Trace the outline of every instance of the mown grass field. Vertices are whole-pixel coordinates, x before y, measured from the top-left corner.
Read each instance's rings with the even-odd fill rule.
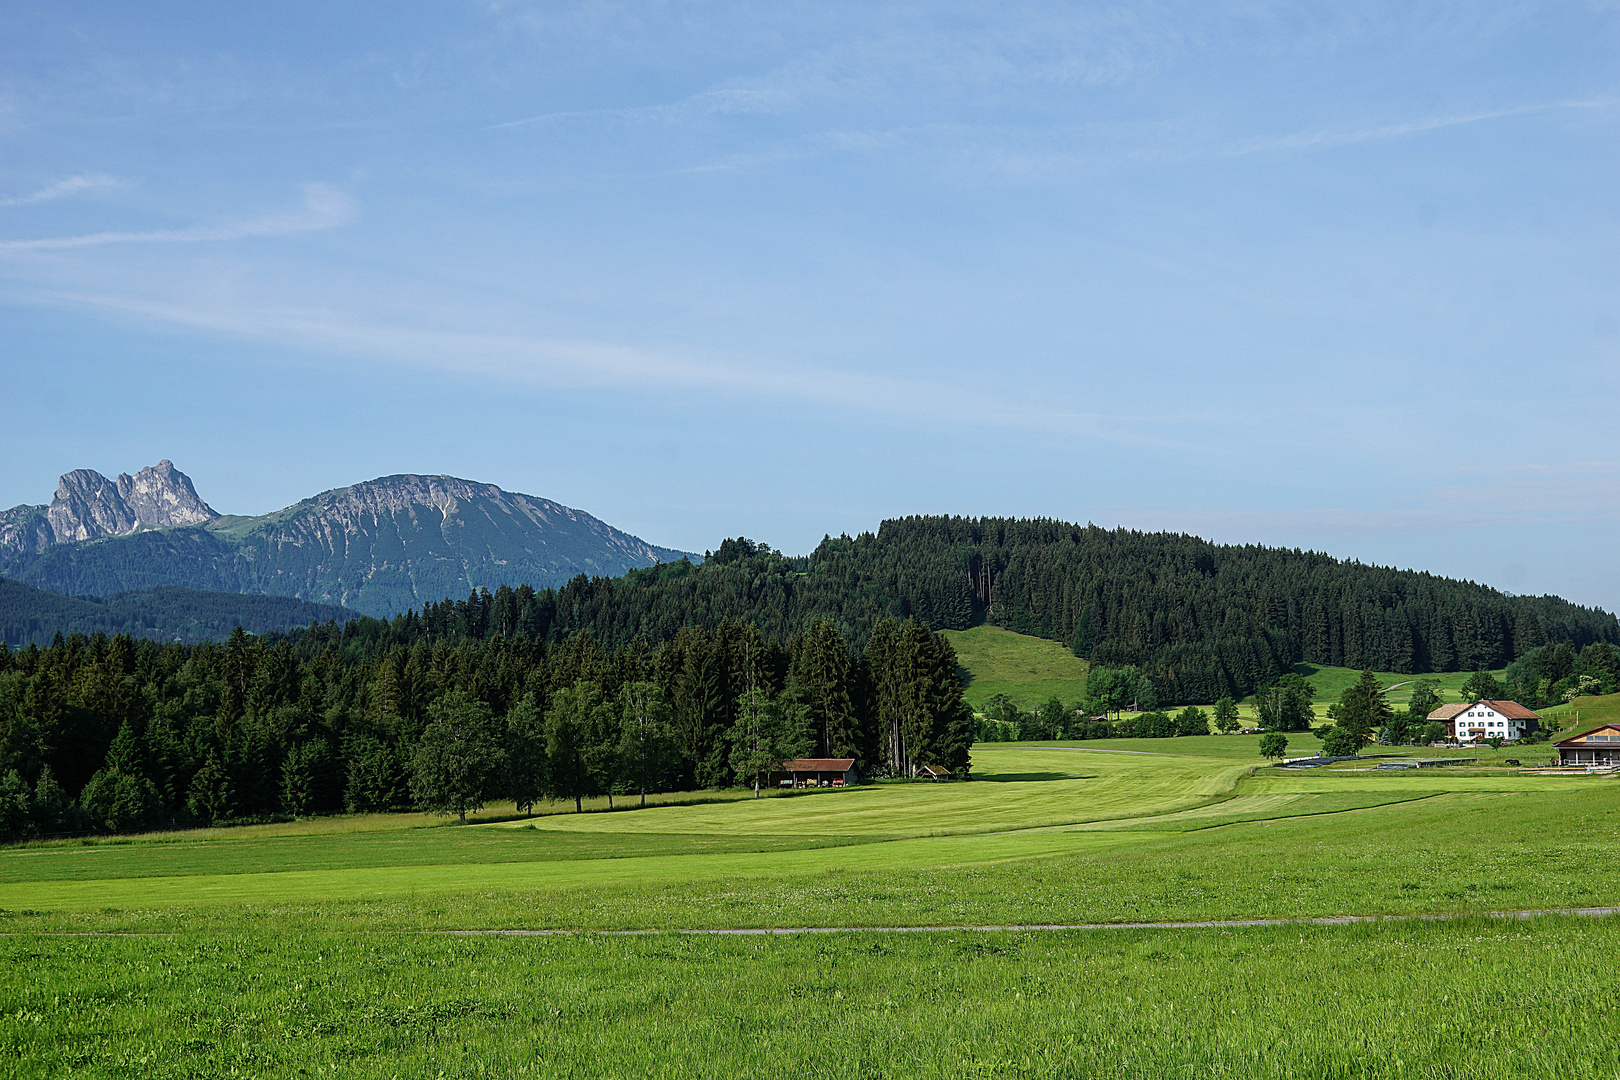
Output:
[[[407,814],[0,850],[0,1073],[18,1076],[736,1076],[1616,1076],[1620,1030],[1609,982],[1620,925],[1614,918],[1488,919],[1486,912],[1620,904],[1620,778],[1527,775],[1501,768],[1301,773],[1262,768],[1252,735],[977,749],[972,783],[884,784],[774,798],[712,798],[642,809],[492,818],[462,828]],[[1317,917],[1349,914],[1462,914],[1460,921],[1179,930],[883,932],[869,928]],[[768,938],[670,935],[661,931],[801,926],[848,928],[835,934]],[[445,930],[647,930],[649,937],[459,937]],[[1477,1023],[1455,1022],[1459,1002],[1477,1010]]]
[[[1572,943],[1598,957],[1620,954],[1620,923],[1544,919],[1531,922],[1264,928],[1221,931],[877,934],[787,938],[451,938],[396,934],[188,935],[150,939],[9,939],[0,942],[6,1012],[0,1019],[0,1042],[9,1076],[653,1077],[658,1078],[809,1077],[1071,1078],[1090,1077],[1555,1077],[1584,1080],[1614,1077],[1620,1020],[1607,964],[1568,962]]]

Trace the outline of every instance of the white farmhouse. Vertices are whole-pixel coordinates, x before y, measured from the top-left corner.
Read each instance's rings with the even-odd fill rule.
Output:
[[[1463,743],[1480,741],[1498,737],[1507,742],[1517,741],[1537,729],[1541,719],[1538,714],[1514,701],[1506,700],[1483,699],[1472,703],[1459,703],[1442,705],[1430,713],[1426,719],[1447,723],[1447,736]]]

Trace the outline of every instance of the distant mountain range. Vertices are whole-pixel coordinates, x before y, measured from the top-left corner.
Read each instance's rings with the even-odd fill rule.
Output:
[[[220,515],[197,495],[189,478],[167,461],[111,481],[94,470],[76,470],[62,476],[52,502],[0,512],[0,575],[54,593],[103,597],[167,586],[217,592],[292,597],[381,617],[500,584],[558,586],[579,574],[616,577],[631,570],[688,557],[686,553],[650,544],[584,513],[547,500],[449,476],[394,475],[328,491],[258,518]]]

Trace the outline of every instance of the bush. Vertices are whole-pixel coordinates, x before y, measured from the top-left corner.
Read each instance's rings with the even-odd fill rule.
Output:
[[[95,773],[80,794],[80,804],[92,828],[115,833],[133,831],[157,825],[162,809],[162,803],[154,783],[145,776],[127,772],[110,766]]]
[[[976,721],[975,743],[1001,743],[1017,741],[1019,737],[1019,724],[984,716],[979,716]]]
[[[1175,732],[1177,736],[1208,735],[1210,731],[1208,717],[1203,710],[1195,706],[1187,706],[1175,717]]]
[[[1323,734],[1323,754],[1330,757],[1348,757],[1358,755],[1361,748],[1361,740],[1353,731],[1332,724]]]
[[[1139,738],[1170,738],[1178,734],[1175,721],[1166,713],[1157,711],[1143,713],[1131,719],[1119,721],[1115,724],[1115,733],[1117,737]]]

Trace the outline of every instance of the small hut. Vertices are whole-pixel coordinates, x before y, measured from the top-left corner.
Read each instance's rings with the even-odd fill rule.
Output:
[[[783,762],[780,770],[773,774],[773,778],[778,786],[798,788],[836,787],[852,786],[860,781],[853,758],[801,758]]]

